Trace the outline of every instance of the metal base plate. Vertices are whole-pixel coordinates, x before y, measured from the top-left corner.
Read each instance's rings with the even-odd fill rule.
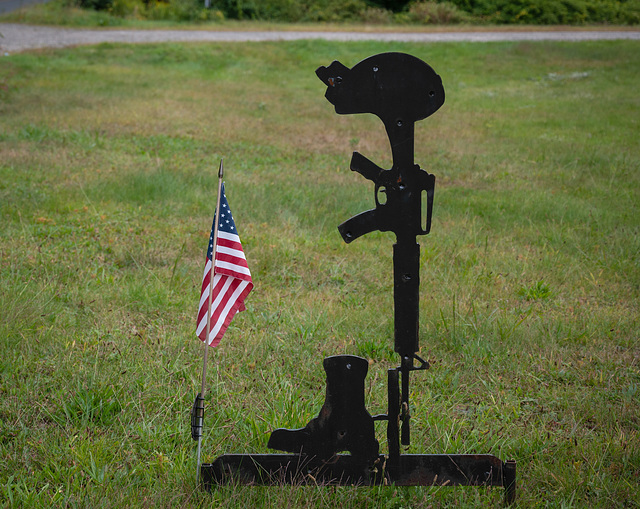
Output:
[[[213,463],[201,465],[201,480],[208,491],[216,484],[236,483],[246,485],[281,485],[285,484],[306,485],[353,485],[442,486],[501,486],[505,488],[505,501],[508,505],[515,500],[516,462],[512,461],[503,462],[493,455],[469,455],[451,454],[422,455],[404,454],[392,462],[382,454],[372,466],[364,466],[349,455],[336,455],[330,461],[320,462],[302,455],[288,454],[229,454],[218,457]]]

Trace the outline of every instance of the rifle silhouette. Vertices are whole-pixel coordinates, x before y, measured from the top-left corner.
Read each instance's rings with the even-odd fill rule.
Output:
[[[419,246],[416,241],[416,236],[428,234],[430,230],[435,182],[435,177],[414,163],[414,146],[415,122],[428,117],[443,105],[445,97],[441,79],[430,66],[418,58],[402,53],[384,53],[367,58],[350,69],[337,61],[326,67],[319,67],[315,73],[327,86],[325,97],[333,104],[337,114],[373,113],[383,121],[390,143],[393,163],[391,169],[383,169],[358,152],[353,152],[350,168],[374,183],[375,208],[358,214],[339,225],[338,229],[345,242],[349,243],[367,233],[377,230],[395,232],[397,241],[393,248],[394,280],[394,349],[401,357],[401,366],[388,372],[389,409],[387,417],[390,459],[399,456],[398,421],[402,422],[402,445],[410,445],[409,372],[428,368],[428,363],[417,355],[419,348]],[[402,390],[399,398],[399,373],[402,373]],[[422,211],[423,194],[426,194],[426,211]],[[420,363],[414,366],[414,359]]]

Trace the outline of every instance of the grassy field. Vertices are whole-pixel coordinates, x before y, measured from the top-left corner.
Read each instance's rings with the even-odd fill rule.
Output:
[[[520,507],[638,507],[640,498],[640,142],[640,45],[636,42],[446,44],[300,43],[112,45],[18,54],[0,58],[0,505],[36,507],[254,507],[471,507],[500,505],[503,491],[472,488],[222,488],[208,495],[195,486],[195,444],[189,436],[189,410],[200,383],[202,347],[194,332],[204,254],[213,212],[217,164],[225,157],[227,192],[256,284],[244,313],[237,315],[218,349],[210,351],[204,461],[228,452],[264,452],[272,429],[302,426],[318,413],[324,399],[323,356],[348,353],[372,359],[366,386],[369,412],[386,412],[386,370],[398,363],[393,347],[391,234],[372,234],[344,245],[335,226],[373,204],[373,186],[347,168],[354,149],[387,168],[391,157],[381,122],[373,116],[336,116],[313,70],[338,58],[349,67],[371,54],[392,50],[408,52],[430,63],[442,76],[448,99],[440,112],[417,125],[416,161],[437,177],[432,234],[421,239],[421,351],[433,368],[413,377],[412,453],[489,453],[518,462],[518,498]],[[384,425],[377,433],[384,447]]]

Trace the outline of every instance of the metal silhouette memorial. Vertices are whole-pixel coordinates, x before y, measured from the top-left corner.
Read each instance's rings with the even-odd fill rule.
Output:
[[[326,97],[338,114],[373,113],[383,121],[390,143],[393,163],[390,169],[381,168],[358,152],[353,152],[350,168],[374,183],[375,208],[360,213],[337,227],[345,242],[350,243],[366,233],[377,230],[395,232],[396,242],[393,246],[394,299],[394,348],[400,357],[400,366],[388,371],[388,414],[371,416],[365,407],[364,383],[368,368],[367,360],[357,356],[339,355],[326,358],[323,364],[326,374],[326,398],[318,416],[301,429],[276,429],[270,436],[268,447],[289,454],[225,454],[210,464],[202,464],[201,477],[207,489],[214,483],[271,484],[293,483],[373,485],[377,484],[414,485],[443,485],[504,486],[506,503],[515,501],[516,464],[488,454],[401,454],[400,445],[410,445],[410,373],[429,369],[428,362],[419,357],[419,246],[417,236],[430,233],[435,177],[414,163],[414,123],[429,117],[443,105],[445,96],[441,79],[428,64],[412,56],[401,53],[384,53],[367,58],[350,69],[336,61],[327,67],[317,68],[316,75],[327,85]],[[374,431],[375,421],[387,421],[388,454],[382,454]]]

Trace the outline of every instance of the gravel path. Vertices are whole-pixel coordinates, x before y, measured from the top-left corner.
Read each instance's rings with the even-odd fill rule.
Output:
[[[627,39],[640,40],[640,30],[558,30],[530,31],[470,32],[428,32],[396,33],[350,32],[286,31],[227,31],[199,30],[141,30],[119,29],[81,29],[5,24],[0,23],[0,54],[11,53],[46,47],[53,47],[57,48],[80,45],[96,44],[106,42],[139,43],[151,43],[171,41],[221,41],[230,42],[253,41],[280,41],[304,39],[321,39],[341,41],[375,40],[382,41],[431,42],[445,42],[536,41],[550,40],[561,41],[608,40]]]

